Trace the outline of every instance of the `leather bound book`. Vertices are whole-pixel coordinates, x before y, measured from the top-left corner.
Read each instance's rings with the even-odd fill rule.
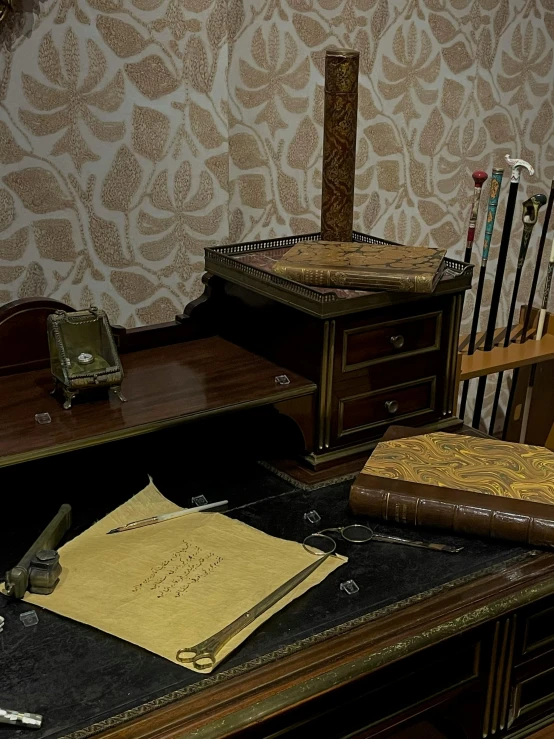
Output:
[[[366,290],[382,290],[421,293],[432,293],[441,277],[444,267],[445,251],[426,247],[410,247],[361,243],[355,242],[309,241],[296,244],[274,265],[274,272],[294,281],[319,287],[335,287]]]
[[[380,442],[353,485],[350,494],[350,506],[355,514],[397,523],[437,528],[457,533],[508,540],[533,546],[554,547],[554,453],[542,447],[504,442],[494,439],[437,432],[423,435],[415,429],[403,430],[390,428],[387,440]]]

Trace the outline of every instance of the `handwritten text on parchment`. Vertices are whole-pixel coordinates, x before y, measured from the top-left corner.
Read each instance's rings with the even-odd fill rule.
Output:
[[[185,595],[191,586],[208,577],[216,570],[224,559],[213,552],[202,549],[199,545],[191,544],[183,540],[182,545],[169,557],[153,568],[144,580],[132,588],[132,593],[154,591],[157,598],[168,597],[181,597]]]

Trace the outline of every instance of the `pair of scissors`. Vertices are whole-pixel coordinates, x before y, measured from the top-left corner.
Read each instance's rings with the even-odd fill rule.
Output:
[[[347,526],[326,528],[305,538],[303,544],[305,549],[311,553],[325,546],[327,551],[330,547],[329,543],[324,544],[324,540],[329,540],[336,548],[336,544],[329,534],[338,534],[346,541],[350,543],[366,543],[370,541],[398,544],[407,546],[451,553],[458,553],[464,548],[439,543],[416,540],[390,535],[377,534],[367,526],[359,524],[352,524]]]
[[[326,536],[332,547],[326,542],[317,542],[309,552],[318,556],[318,560],[313,563],[291,578],[230,624],[207,639],[192,647],[180,649],[177,653],[176,658],[179,662],[192,665],[195,669],[203,671],[209,670],[215,665],[218,653],[230,640],[264,613],[305,580],[322,564],[332,555],[336,547],[335,541]]]

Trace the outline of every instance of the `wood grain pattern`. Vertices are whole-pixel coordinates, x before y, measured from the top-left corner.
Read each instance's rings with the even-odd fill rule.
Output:
[[[479,351],[470,356],[463,356],[462,361],[460,379],[464,380],[491,374],[501,371],[506,371],[515,367],[530,365],[554,359],[554,336],[547,334],[539,341],[529,341],[523,344],[514,343],[507,347],[496,347],[489,352]]]
[[[39,370],[0,378],[0,466],[115,439],[128,437],[189,420],[248,407],[277,403],[288,399],[310,395],[316,391],[315,385],[302,377],[219,338],[214,337],[125,355],[123,362],[125,377],[122,388],[128,402],[122,403],[114,397],[75,404],[71,410],[65,411],[58,400],[50,396],[53,383],[49,370]],[[39,426],[35,420],[35,413],[49,412],[53,423]],[[291,384],[282,386],[276,384],[275,376],[287,373]]]

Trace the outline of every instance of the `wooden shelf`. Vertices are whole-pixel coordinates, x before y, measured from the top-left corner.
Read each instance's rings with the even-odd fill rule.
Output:
[[[128,402],[122,404],[116,397],[78,402],[69,410],[63,410],[59,399],[49,395],[54,383],[48,370],[38,370],[0,377],[0,467],[71,450],[137,435],[200,418],[242,409],[274,404],[316,393],[316,384],[218,337],[213,337],[165,347],[126,354],[122,357],[125,374],[122,390]],[[50,413],[52,423],[40,425],[35,420],[35,413]],[[276,384],[275,377],[286,373],[291,384],[283,386]]]
[[[462,381],[476,377],[493,374],[502,371],[507,371],[516,367],[521,367],[547,361],[554,359],[554,335],[545,334],[540,341],[530,340],[522,344],[514,343],[507,347],[496,347],[490,351],[477,351],[471,355],[462,355],[460,379]]]

